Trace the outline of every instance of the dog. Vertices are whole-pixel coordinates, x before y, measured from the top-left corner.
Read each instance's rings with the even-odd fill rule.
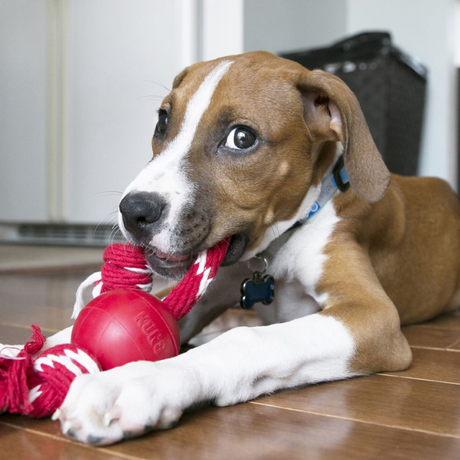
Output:
[[[187,408],[207,401],[219,406],[234,405],[282,389],[386,371],[400,371],[410,367],[412,354],[400,325],[423,321],[460,306],[460,216],[457,197],[445,181],[435,178],[413,178],[390,174],[374,143],[356,97],[339,78],[319,70],[310,71],[295,63],[264,52],[254,52],[191,65],[175,78],[172,91],[162,102],[152,142],[153,158],[127,188],[120,203],[119,227],[130,242],[146,246],[151,270],[162,276],[180,280],[191,265],[195,254],[230,236],[230,247],[214,283],[180,325],[184,343],[240,299],[240,282],[253,275],[247,263],[259,255],[266,261],[268,273],[276,280],[275,299],[270,305],[256,304],[254,308],[267,326],[234,328],[208,343],[162,362],[135,362],[100,374],[79,376],[74,382],[58,414],[64,434],[81,442],[103,446],[153,430],[173,427]],[[68,331],[48,340],[48,346],[67,340]]]

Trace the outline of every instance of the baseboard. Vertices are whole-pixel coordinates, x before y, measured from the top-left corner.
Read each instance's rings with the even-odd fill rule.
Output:
[[[50,245],[77,246],[104,247],[112,243],[121,242],[125,241],[120,232],[115,230],[111,225],[71,224],[37,223],[16,224],[8,223],[0,223],[0,243],[21,244]]]

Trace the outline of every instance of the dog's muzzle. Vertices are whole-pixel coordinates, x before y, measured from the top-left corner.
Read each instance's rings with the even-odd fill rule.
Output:
[[[131,243],[143,245],[146,249],[146,256],[150,266],[155,273],[168,278],[181,279],[190,267],[197,254],[208,246],[205,242],[211,228],[211,220],[208,213],[193,207],[185,207],[180,214],[176,225],[172,229],[166,221],[170,210],[170,206],[162,195],[154,192],[129,192],[120,202],[119,208],[125,231],[125,235]],[[244,252],[249,239],[245,232],[227,236],[232,236],[228,252],[222,265],[230,265],[238,261]],[[163,248],[156,247],[155,238],[162,230],[167,230],[170,250]],[[225,237],[225,234],[219,241]]]

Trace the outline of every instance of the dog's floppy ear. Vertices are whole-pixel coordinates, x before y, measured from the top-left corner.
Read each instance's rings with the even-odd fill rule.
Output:
[[[174,78],[173,85],[173,89],[178,87],[181,83],[187,74],[188,74],[189,69],[188,67],[184,69]]]
[[[390,174],[373,140],[358,101],[353,93],[344,82],[335,76],[319,70],[302,72],[298,84],[303,99],[305,120],[310,134],[314,141],[339,140],[343,145],[345,166],[351,185],[355,192],[365,200],[371,202],[376,202],[384,196],[390,184]]]

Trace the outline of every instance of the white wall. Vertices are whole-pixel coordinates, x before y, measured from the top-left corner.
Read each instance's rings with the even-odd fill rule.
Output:
[[[47,136],[47,70],[48,54],[46,50],[47,38],[47,15],[46,0],[0,0],[0,220],[19,221],[45,221],[47,217],[47,158],[46,154]]]
[[[347,23],[346,19],[347,5],[347,0],[244,0],[244,51],[266,50],[276,54],[282,52],[319,47],[327,45],[343,37],[347,32]]]
[[[213,59],[224,56],[238,54],[244,52],[244,8],[245,0],[201,0],[198,11],[201,30],[199,36],[199,59],[204,61]]]
[[[161,100],[169,91],[174,75],[197,59],[196,0],[71,0],[0,0],[0,222],[24,222],[51,221],[81,223],[102,223],[116,208],[122,191],[151,157],[150,143],[157,117],[156,112]]]
[[[455,33],[455,39],[454,37],[455,49],[454,51],[455,55],[455,64],[457,68],[460,67],[460,0],[456,0],[455,25],[454,23]]]
[[[169,91],[173,76],[189,63],[182,55],[182,27],[181,2],[177,0],[166,2],[159,0],[137,0],[129,2],[122,0],[71,0],[69,13],[68,48],[68,128],[66,182],[67,193],[64,214],[70,222],[99,222],[115,210],[121,193],[151,157],[151,141],[157,116],[156,111],[162,99]]]

